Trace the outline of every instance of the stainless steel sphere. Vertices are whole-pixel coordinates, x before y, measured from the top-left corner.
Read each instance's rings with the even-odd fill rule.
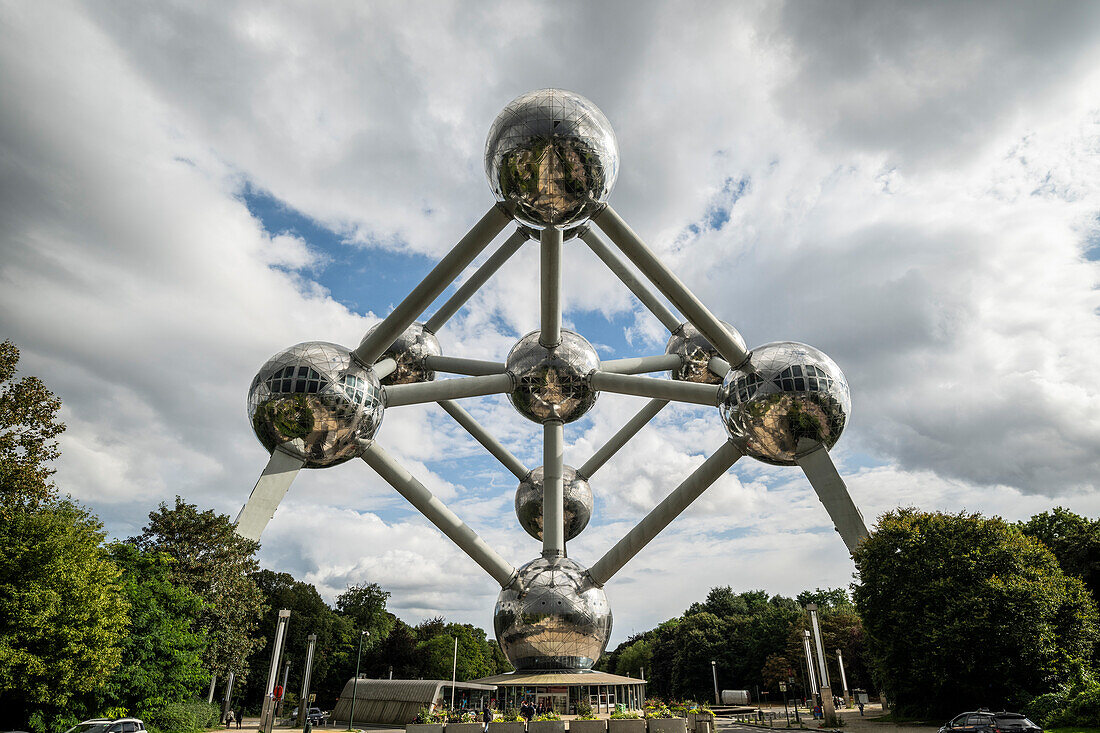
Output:
[[[606,117],[593,103],[578,94],[558,89],[542,89],[522,95],[507,104],[492,124],[486,143],[485,168],[490,186],[499,201],[513,204],[515,220],[538,230],[548,227],[569,228],[582,223],[603,206],[617,178],[618,152],[616,137]]]
[[[719,384],[723,379],[708,368],[711,357],[720,356],[717,350],[691,323],[685,322],[677,330],[672,333],[666,347],[666,354],[675,355],[681,357],[681,367],[670,372],[670,377],[675,380],[707,384]],[[728,323],[720,321],[737,344],[743,349],[747,351],[746,343],[740,333]]]
[[[424,324],[417,322],[408,327],[386,350],[378,359],[393,358],[397,364],[394,371],[381,380],[382,385],[391,385],[433,381],[436,373],[426,365],[427,356],[439,356],[442,352],[437,338],[433,333],[425,329]],[[368,335],[376,329],[377,325],[368,330]]]
[[[579,476],[574,468],[566,465],[563,467],[564,489],[564,508],[563,516],[565,540],[572,540],[586,527],[591,518],[594,502],[593,493],[587,480]],[[531,471],[519,484],[515,498],[515,508],[520,524],[527,533],[538,540],[543,539],[543,510],[544,468],[541,466]]]
[[[500,592],[494,610],[494,631],[502,650],[517,670],[567,670],[590,669],[603,653],[610,635],[613,619],[604,591],[597,587],[579,593],[586,569],[570,558],[536,558],[520,568],[516,582]]]
[[[729,437],[745,454],[771,464],[794,465],[796,456],[820,443],[829,449],[837,442],[847,422],[851,408],[849,388],[845,377],[833,360],[817,349],[797,342],[775,342],[753,349],[749,364],[739,370],[731,370],[726,376],[719,392],[719,408]]]
[[[560,420],[567,423],[578,419],[592,407],[598,395],[589,382],[589,375],[599,367],[599,360],[594,348],[576,332],[561,329],[561,344],[554,347],[543,347],[539,342],[539,330],[524,336],[511,350],[506,361],[507,371],[513,375],[516,386],[509,398],[514,407],[523,415],[534,422],[542,423],[553,420]]]
[[[252,381],[248,397],[249,418],[257,437],[270,453],[278,448],[303,460],[307,468],[320,468],[336,465],[358,456],[376,433],[383,417],[385,396],[375,375],[355,362],[346,348],[327,342],[305,342],[280,352],[266,362]]]

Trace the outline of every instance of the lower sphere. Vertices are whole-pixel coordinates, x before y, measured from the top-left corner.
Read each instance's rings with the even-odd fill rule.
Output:
[[[794,465],[796,457],[820,444],[829,449],[838,441],[850,414],[851,404],[847,381],[835,362],[819,350],[798,342],[775,342],[753,349],[748,364],[738,370],[731,370],[726,376],[719,392],[719,407],[729,438],[747,455],[775,465]]]
[[[397,367],[380,381],[384,386],[434,381],[436,374],[426,363],[427,357],[441,355],[441,348],[435,335],[425,329],[424,324],[417,322],[409,326],[378,359],[393,358]],[[368,336],[379,326],[375,325],[368,332]]]
[[[599,358],[590,343],[573,331],[561,329],[561,342],[557,346],[545,347],[539,343],[540,331],[534,331],[524,336],[510,351],[506,363],[508,372],[513,375],[516,385],[509,398],[514,407],[528,419],[540,423],[556,420],[568,423],[579,419],[593,406],[598,395],[589,382],[589,375],[599,367]]]
[[[579,476],[574,468],[563,465],[564,493],[563,517],[565,540],[571,540],[580,534],[587,525],[591,517],[594,503],[593,493],[587,480]],[[543,540],[543,510],[544,468],[540,466],[529,473],[520,483],[516,491],[515,508],[520,524],[527,533],[536,539]]]
[[[544,558],[540,557],[520,567],[515,583],[501,591],[494,610],[494,631],[502,650],[514,667],[520,670],[552,669],[557,670],[590,669],[603,653],[611,633],[613,618],[603,589],[593,588],[580,592],[586,569],[573,560],[564,557]]]
[[[376,433],[383,418],[385,395],[375,374],[353,360],[347,348],[326,342],[305,342],[284,350],[267,361],[253,380],[248,397],[248,413],[256,436],[269,452],[279,449],[304,461],[307,468],[321,468],[339,464],[359,456]]]
[[[715,347],[690,322],[684,322],[677,330],[672,333],[666,347],[666,354],[675,355],[681,357],[681,367],[670,372],[670,377],[675,380],[707,384],[720,384],[723,378],[711,371],[709,365],[711,359],[720,355]],[[720,321],[734,340],[743,350],[747,350],[745,341],[739,332],[727,322]]]

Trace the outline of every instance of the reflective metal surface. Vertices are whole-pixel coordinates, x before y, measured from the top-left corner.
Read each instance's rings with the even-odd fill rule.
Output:
[[[720,355],[717,350],[691,323],[685,322],[677,330],[672,333],[666,347],[665,354],[675,354],[681,358],[681,367],[670,372],[670,377],[675,380],[709,384],[719,384],[723,379],[708,368],[709,359]],[[733,339],[743,350],[747,350],[746,344],[740,333],[733,327],[724,321],[720,321]]]
[[[731,370],[723,382],[719,395],[719,409],[731,440],[746,454],[765,462],[780,465],[794,465],[799,441],[805,439],[832,447],[840,437],[851,410],[849,387],[841,370],[828,356],[813,347],[795,342],[775,342],[753,349],[749,364],[741,370]]]
[[[436,336],[425,328],[423,323],[417,322],[408,327],[383,353],[378,359],[393,358],[396,364],[395,370],[380,381],[385,386],[433,381],[436,373],[426,365],[426,357],[431,356],[439,356],[442,352]],[[368,331],[364,340],[381,325],[377,324]]]
[[[577,94],[558,89],[542,89],[519,96],[504,107],[493,123],[486,142],[485,167],[490,186],[499,201],[513,203],[517,221],[537,229],[553,226],[567,228],[580,224],[597,211],[606,200],[616,180],[618,169],[618,148],[614,133],[606,117],[592,102]]]
[[[572,540],[587,526],[592,514],[594,503],[593,493],[587,480],[579,477],[574,467],[563,465],[564,491],[563,519],[565,540]],[[528,534],[541,541],[543,537],[543,514],[544,468],[540,466],[532,471],[519,483],[515,498],[515,508],[520,524]]]
[[[269,452],[278,448],[305,461],[305,467],[318,468],[336,465],[359,456],[363,447],[375,436],[383,416],[385,397],[376,376],[353,360],[348,349],[328,342],[304,342],[281,352],[266,362],[252,381],[248,398],[249,418],[257,437]]]
[[[518,228],[530,241],[539,242],[541,238],[540,230],[520,224]],[[579,226],[563,231],[563,241],[568,241],[577,237],[584,228]]]
[[[548,669],[590,669],[603,653],[612,629],[612,614],[603,590],[595,587],[578,594],[586,569],[568,557],[537,558],[519,569],[516,583],[500,592],[494,611],[495,636],[508,659],[519,670]]]
[[[578,419],[593,406],[599,393],[589,385],[588,376],[599,367],[599,359],[593,347],[583,337],[572,331],[561,329],[562,342],[557,346],[548,348],[539,343],[539,330],[524,336],[511,350],[506,361],[507,369],[515,379],[516,389],[508,396],[513,405],[522,415],[535,422],[541,423],[551,420],[560,420],[567,423]]]

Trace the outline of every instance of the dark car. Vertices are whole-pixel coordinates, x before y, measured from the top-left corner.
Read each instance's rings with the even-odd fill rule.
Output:
[[[940,728],[940,733],[1042,733],[1042,729],[1022,714],[1006,712],[992,712],[988,710],[979,710],[960,714]]]

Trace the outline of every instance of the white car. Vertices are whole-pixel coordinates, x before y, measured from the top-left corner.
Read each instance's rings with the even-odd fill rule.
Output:
[[[139,733],[146,730],[144,723],[141,719],[133,718],[120,718],[116,719],[98,718],[84,721],[68,729],[65,733]]]

